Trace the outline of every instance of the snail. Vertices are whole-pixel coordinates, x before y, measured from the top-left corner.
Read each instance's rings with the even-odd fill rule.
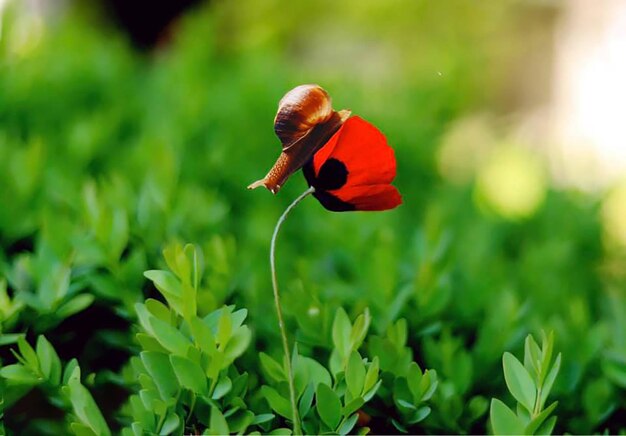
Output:
[[[299,169],[309,161],[315,152],[325,144],[350,116],[351,112],[347,110],[336,111],[332,109],[331,99],[327,92],[317,84],[307,84],[298,86],[286,93],[284,97],[279,101],[278,110],[274,120],[274,130],[282,145],[282,151],[276,162],[265,177],[249,185],[247,189],[254,189],[261,186],[265,187],[274,194],[278,192],[290,175]]]

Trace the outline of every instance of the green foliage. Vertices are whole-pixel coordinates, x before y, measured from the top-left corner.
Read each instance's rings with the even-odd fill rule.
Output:
[[[475,175],[453,184],[439,168],[439,151],[466,118],[495,119],[479,126],[487,135],[461,134],[463,143],[481,142],[484,135],[506,143],[509,122],[488,112],[510,106],[510,81],[517,76],[534,23],[553,21],[556,6],[535,2],[430,2],[426,1],[242,2],[215,1],[186,13],[171,27],[172,38],[153,52],[138,56],[120,34],[99,24],[94,11],[71,7],[48,21],[22,15],[15,0],[3,8],[0,47],[0,432],[38,434],[144,433],[288,433],[292,427],[286,375],[271,294],[267,255],[271,230],[281,212],[306,185],[296,173],[276,196],[244,188],[270,168],[280,148],[271,126],[278,99],[297,83],[317,82],[331,93],[336,108],[348,108],[379,126],[395,149],[404,204],[393,212],[332,214],[308,198],[288,217],[277,250],[277,265],[289,342],[298,344],[292,356],[300,416],[307,433],[483,433],[501,430],[540,433],[554,423],[553,433],[620,433],[626,401],[626,262],[623,250],[608,250],[603,242],[602,198],[547,186],[540,206],[525,218],[507,219],[484,207]],[[563,359],[543,363],[544,348],[525,343],[529,360],[519,361],[527,334],[553,330]]]
[[[551,391],[561,366],[561,352],[553,359],[554,334],[547,336],[543,332],[541,349],[531,335],[526,336],[523,365],[513,354],[505,352],[502,359],[505,379],[508,388],[511,394],[517,402],[516,414],[499,399],[492,399],[490,413],[490,421],[494,434],[551,434],[556,423],[557,416],[550,416],[557,406],[556,401],[545,407],[546,400]]]
[[[250,329],[244,324],[248,312],[244,309],[235,311],[233,306],[220,308],[203,317],[197,315],[197,298],[202,271],[201,254],[193,245],[172,244],[164,250],[164,257],[170,270],[149,270],[144,275],[152,281],[167,303],[152,298],[135,306],[141,329],[136,336],[142,350],[130,360],[132,369],[128,383],[139,381],[139,385],[130,397],[128,406],[131,422],[123,431],[127,435],[148,433],[185,434],[194,429],[206,427],[208,434],[243,433],[259,418],[245,404],[248,376],[246,372],[240,373],[232,363],[248,348],[251,337]]]

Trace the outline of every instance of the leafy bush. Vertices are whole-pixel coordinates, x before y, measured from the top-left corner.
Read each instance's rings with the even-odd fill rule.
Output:
[[[7,434],[210,433],[288,433],[292,427],[285,368],[272,301],[267,254],[272,228],[280,213],[306,184],[294,175],[276,198],[244,188],[270,166],[278,148],[271,125],[278,98],[295,84],[317,81],[330,91],[337,107],[347,107],[380,126],[396,151],[403,206],[385,214],[329,214],[313,201],[303,201],[287,220],[278,248],[278,271],[292,355],[299,414],[306,433],[479,433],[518,430],[584,433],[625,431],[621,417],[626,407],[626,302],[623,252],[605,248],[599,198],[546,186],[536,209],[522,217],[501,216],[484,202],[475,179],[454,184],[439,176],[437,149],[458,120],[496,102],[513,65],[505,62],[524,41],[523,4],[462,2],[454,7],[438,2],[405,2],[401,7],[374,2],[324,2],[324,9],[305,3],[264,5],[247,0],[242,3],[217,2],[191,12],[177,23],[171,44],[149,56],[136,56],[121,37],[93,21],[88,11],[73,10],[52,24],[29,23],[9,5],[2,18],[0,100],[0,428]],[[355,61],[375,29],[379,70]],[[538,346],[527,335],[554,331],[554,348],[563,357],[551,363],[552,337]],[[553,385],[547,390],[550,371],[559,371]]]

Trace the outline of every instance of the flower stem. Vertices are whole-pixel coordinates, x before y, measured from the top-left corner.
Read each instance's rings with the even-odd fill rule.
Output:
[[[292,411],[293,426],[294,434],[298,435],[302,434],[296,401],[296,396],[290,353],[285,326],[283,319],[276,274],[275,261],[275,248],[277,236],[281,226],[289,213],[297,204],[307,196],[316,190],[311,186],[298,197],[288,206],[279,219],[275,227],[271,241],[270,250],[270,265],[275,304],[282,341],[289,386],[290,400]]]

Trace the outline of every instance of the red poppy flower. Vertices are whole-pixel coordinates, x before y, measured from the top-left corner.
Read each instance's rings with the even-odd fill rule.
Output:
[[[309,185],[315,188],[314,195],[326,209],[333,211],[351,211],[356,210],[377,211],[395,208],[402,203],[401,195],[391,183],[396,176],[396,162],[393,149],[388,145],[385,137],[376,127],[356,115],[347,119],[339,129],[314,155],[303,167],[303,173]]]

